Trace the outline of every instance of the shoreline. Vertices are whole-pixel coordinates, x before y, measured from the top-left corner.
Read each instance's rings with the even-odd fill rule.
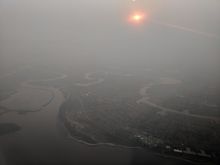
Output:
[[[13,112],[22,113],[34,113],[38,112],[42,110],[47,106],[54,100],[55,96],[55,94],[56,90],[60,90],[59,89],[52,87],[48,87],[46,86],[33,84],[33,83],[38,82],[43,82],[56,80],[63,79],[64,79],[68,76],[65,74],[59,74],[61,75],[54,78],[51,78],[39,80],[29,80],[22,82],[21,83],[19,89],[22,88],[26,88],[35,89],[48,92],[49,94],[50,92],[51,97],[37,109],[31,110],[26,109],[28,110],[22,109],[11,109],[7,107],[0,105],[0,109],[4,110],[3,111],[0,115],[4,115],[4,114]],[[8,99],[19,92],[18,91],[17,88],[15,92],[14,92],[8,97],[2,100],[0,100],[0,103]]]
[[[73,140],[77,142],[78,143],[89,146],[90,147],[96,147],[94,148],[98,147],[103,146],[114,148],[131,149],[137,150],[141,150],[145,152],[149,152],[149,153],[154,155],[157,156],[167,159],[172,159],[179,160],[191,163],[196,165],[200,163],[201,165],[201,162],[191,161],[193,160],[186,159],[176,156],[166,154],[162,154],[151,150],[150,149],[136,146],[136,148],[134,145],[134,147],[123,145],[111,143],[104,143],[98,142],[100,143],[94,144],[90,143],[83,140],[78,139],[72,136],[71,136],[69,132],[65,126],[62,126],[66,128],[65,132],[66,130],[68,134],[68,137],[66,139],[71,141]],[[213,165],[215,165],[214,163]]]
[[[141,150],[145,152],[148,152],[153,155],[161,157],[167,159],[182,160],[180,161],[188,162],[195,165],[200,163],[204,164],[206,163],[205,161],[203,162],[190,160],[191,159],[184,158],[180,156],[175,156],[174,153],[172,154],[161,153],[146,147],[146,148],[139,146],[129,146],[121,144],[110,143],[106,142],[106,143],[104,142],[90,143],[86,141],[73,136],[71,134],[67,127],[65,125],[65,121],[62,121],[62,118],[66,116],[61,116],[65,114],[61,114],[64,113],[61,108],[62,108],[62,106],[61,104],[59,112],[58,117],[60,120],[62,124],[62,126],[65,131],[66,135],[65,139],[69,140],[70,141],[76,141],[76,142],[87,146],[96,148],[97,147],[108,147],[115,148],[128,149]],[[213,165],[211,164],[215,165],[215,162],[214,164],[213,161],[209,164]],[[64,102],[63,103],[64,105]]]

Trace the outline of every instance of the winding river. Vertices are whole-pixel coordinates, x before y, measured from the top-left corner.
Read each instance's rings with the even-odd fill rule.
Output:
[[[220,119],[216,117],[205,116],[194,114],[179,111],[169,108],[164,107],[157,104],[151,101],[150,102],[150,97],[148,93],[148,91],[152,86],[154,84],[149,84],[145,86],[140,89],[139,93],[141,97],[141,98],[136,101],[137,104],[146,104],[150,106],[158,109],[162,111],[162,112],[158,113],[161,114],[165,115],[168,112],[186,116],[198,118],[202,119],[211,120],[216,122],[220,122]]]
[[[217,122],[220,122],[220,119],[216,117],[205,116],[194,114],[186,113],[184,110],[183,112],[175,110],[176,109],[167,108],[159,105],[151,101],[150,102],[150,97],[148,93],[148,90],[155,84],[149,83],[142,87],[139,91],[140,97],[136,102],[138,104],[146,104],[150,106],[158,109],[162,111],[159,113],[158,114],[166,115],[167,112],[173,113],[181,115],[203,119],[210,120]],[[88,82],[86,83],[77,83],[75,84],[76,86],[87,87],[95,85],[97,85],[104,82],[105,80],[104,78],[100,78],[93,76],[96,72],[88,72],[90,73],[86,73],[84,77]],[[165,77],[164,77],[160,79],[160,84],[173,84],[173,85],[181,83],[181,81],[176,79]],[[116,73],[104,72],[105,75],[114,74],[112,75],[128,76],[132,76],[132,74],[120,74]]]
[[[32,110],[24,114],[20,114],[15,111],[3,114],[0,118],[0,123],[9,122],[18,124],[22,129],[16,132],[0,136],[0,165],[15,165],[38,164],[43,165],[54,164],[52,165],[61,164],[113,164],[127,165],[138,164],[164,164],[164,162],[168,163],[183,164],[191,164],[188,162],[173,158],[166,158],[152,153],[142,149],[128,148],[118,146],[104,145],[106,144],[91,146],[66,137],[67,133],[58,117],[59,112],[59,108],[65,99],[60,90],[52,87],[34,85],[34,82],[45,81],[53,81],[66,78],[66,75],[61,75],[54,78],[35,81],[27,81],[22,83],[20,92],[26,88],[43,91],[42,90],[53,93],[52,99],[48,98],[47,104],[42,104],[40,110],[34,111]],[[92,79],[87,76],[87,78]]]

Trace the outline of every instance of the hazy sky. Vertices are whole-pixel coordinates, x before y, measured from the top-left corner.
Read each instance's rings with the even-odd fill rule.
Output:
[[[131,0],[34,0],[0,0],[0,62],[1,68],[17,63],[25,64],[30,62],[35,63],[39,62],[51,64],[72,65],[82,63],[91,63],[102,64],[107,63],[130,64],[147,63],[158,65],[166,64],[173,65],[186,63],[197,66],[202,65],[219,67],[220,57],[220,1],[214,0],[136,0],[135,4]],[[144,23],[138,26],[128,23],[127,19],[132,11],[139,10],[144,11],[147,17]]]

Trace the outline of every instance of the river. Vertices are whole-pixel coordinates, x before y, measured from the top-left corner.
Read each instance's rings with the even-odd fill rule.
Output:
[[[158,113],[161,114],[166,115],[167,112],[185,116],[197,118],[207,120],[216,121],[214,122],[219,123],[220,121],[220,119],[217,117],[204,116],[195,114],[187,113],[185,111],[181,112],[182,111],[177,111],[177,110],[165,107],[162,106],[155,103],[150,100],[150,95],[149,97],[148,91],[152,86],[152,84],[149,84],[145,86],[140,89],[139,93],[141,97],[142,98],[140,98],[135,102],[138,104],[146,104],[150,106],[158,109],[162,111],[162,112]]]
[[[37,111],[33,112],[28,112],[24,114],[20,114],[14,111],[3,114],[0,118],[0,122],[15,123],[19,125],[22,129],[16,132],[0,136],[0,165],[29,165],[34,164],[38,165],[74,164],[78,165],[81,164],[118,164],[122,165],[143,164],[190,164],[190,163],[179,159],[171,158],[166,158],[160,155],[154,154],[149,151],[142,149],[128,148],[124,147],[107,145],[103,144],[104,145],[91,146],[67,137],[66,135],[66,131],[58,117],[59,112],[59,108],[64,101],[64,97],[60,90],[52,87],[45,87],[33,85],[33,81],[26,81],[21,84],[21,90],[17,90],[20,92],[26,88],[33,88],[36,90],[42,90],[51,91],[53,94],[53,99],[48,104]],[[68,77],[61,74],[61,76],[51,79],[37,80],[40,81],[51,81]]]

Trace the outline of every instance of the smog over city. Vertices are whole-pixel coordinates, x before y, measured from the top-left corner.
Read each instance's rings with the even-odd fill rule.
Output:
[[[214,0],[77,0],[0,0],[0,165],[196,165],[216,165],[220,163],[220,1]]]

